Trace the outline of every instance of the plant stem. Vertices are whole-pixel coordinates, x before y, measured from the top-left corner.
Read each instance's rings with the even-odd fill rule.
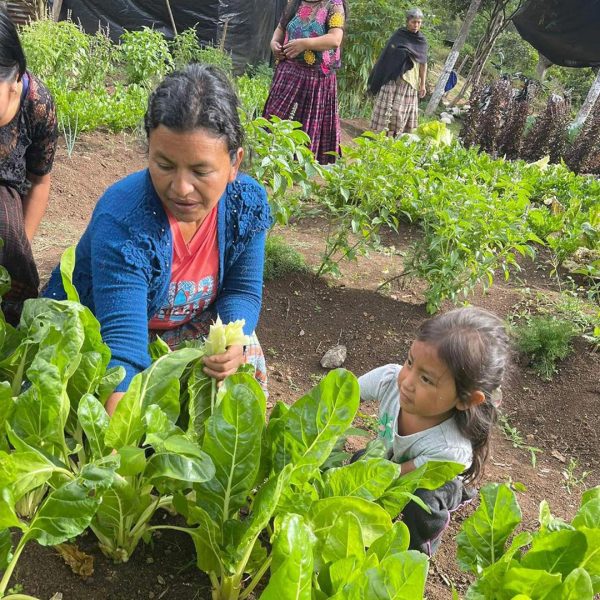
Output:
[[[139,530],[143,530],[144,527],[159,507],[162,497],[158,496],[155,502],[146,508],[144,512],[140,516],[136,523],[130,531],[129,537],[132,538],[136,536],[139,532]]]
[[[21,554],[24,548],[27,541],[26,533],[21,539],[7,568],[0,582],[0,598],[4,598],[4,594],[16,565]]]
[[[270,566],[272,561],[272,557],[270,555],[263,564],[257,573],[255,574],[250,583],[241,593],[238,600],[245,600],[252,592]]]
[[[8,596],[4,596],[2,600],[39,600],[39,599],[28,595],[22,594],[12,594]]]
[[[26,346],[20,363],[12,383],[11,389],[13,397],[19,394],[21,387],[24,370],[28,352],[28,346]]]
[[[412,273],[411,269],[410,271],[404,271],[400,274],[388,279],[381,284],[377,287],[376,291],[380,290],[392,282],[396,280],[398,280]]]

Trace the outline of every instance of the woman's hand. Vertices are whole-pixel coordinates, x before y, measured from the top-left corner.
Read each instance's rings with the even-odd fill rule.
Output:
[[[279,60],[283,60],[285,59],[285,55],[283,49],[283,47],[281,43],[275,40],[271,40],[270,46],[273,54],[276,59]]]
[[[425,97],[426,93],[426,89],[425,85],[421,85],[423,86],[420,86],[418,94],[421,99]]]
[[[308,40],[303,38],[298,39],[290,40],[283,46],[283,51],[286,59],[293,59],[295,58],[305,51],[309,49],[309,45]]]
[[[227,348],[226,352],[216,355],[203,357],[204,367],[204,372],[208,375],[220,381],[224,379],[228,376],[236,372],[240,365],[244,363],[243,345],[232,345]]]

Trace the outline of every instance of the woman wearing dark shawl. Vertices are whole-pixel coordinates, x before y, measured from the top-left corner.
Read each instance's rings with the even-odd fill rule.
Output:
[[[395,136],[404,133],[410,133],[416,128],[418,121],[418,98],[424,98],[426,91],[427,57],[428,47],[426,39],[420,31],[424,14],[420,9],[414,8],[407,11],[406,16],[407,20],[405,28],[399,28],[391,37],[371,72],[368,83],[368,90],[376,96],[370,128],[374,131],[387,131],[389,135]]]

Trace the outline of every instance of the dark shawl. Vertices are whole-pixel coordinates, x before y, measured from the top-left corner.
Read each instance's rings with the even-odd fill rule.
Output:
[[[391,37],[376,63],[369,77],[368,88],[371,93],[376,95],[385,84],[396,79],[414,67],[414,62],[421,63],[427,63],[428,44],[422,32],[413,33],[404,28],[400,28]]]

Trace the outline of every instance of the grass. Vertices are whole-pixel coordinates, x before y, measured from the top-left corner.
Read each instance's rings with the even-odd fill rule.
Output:
[[[544,380],[551,380],[553,375],[557,373],[557,362],[566,358],[570,353],[572,348],[571,343],[573,339],[577,334],[577,330],[571,321],[564,320],[549,316],[532,316],[529,321],[514,328],[515,343],[519,351],[527,356],[534,371]]]
[[[309,272],[309,268],[303,256],[293,248],[287,244],[282,236],[270,235],[267,239],[265,253],[264,280],[271,280],[284,277],[284,276],[296,273],[300,274]]]
[[[503,434],[506,439],[511,442],[514,448],[522,449],[528,451],[530,455],[532,467],[536,468],[537,462],[537,453],[542,451],[541,449],[528,445],[521,434],[518,429],[510,424],[505,414],[500,413],[498,423]]]

